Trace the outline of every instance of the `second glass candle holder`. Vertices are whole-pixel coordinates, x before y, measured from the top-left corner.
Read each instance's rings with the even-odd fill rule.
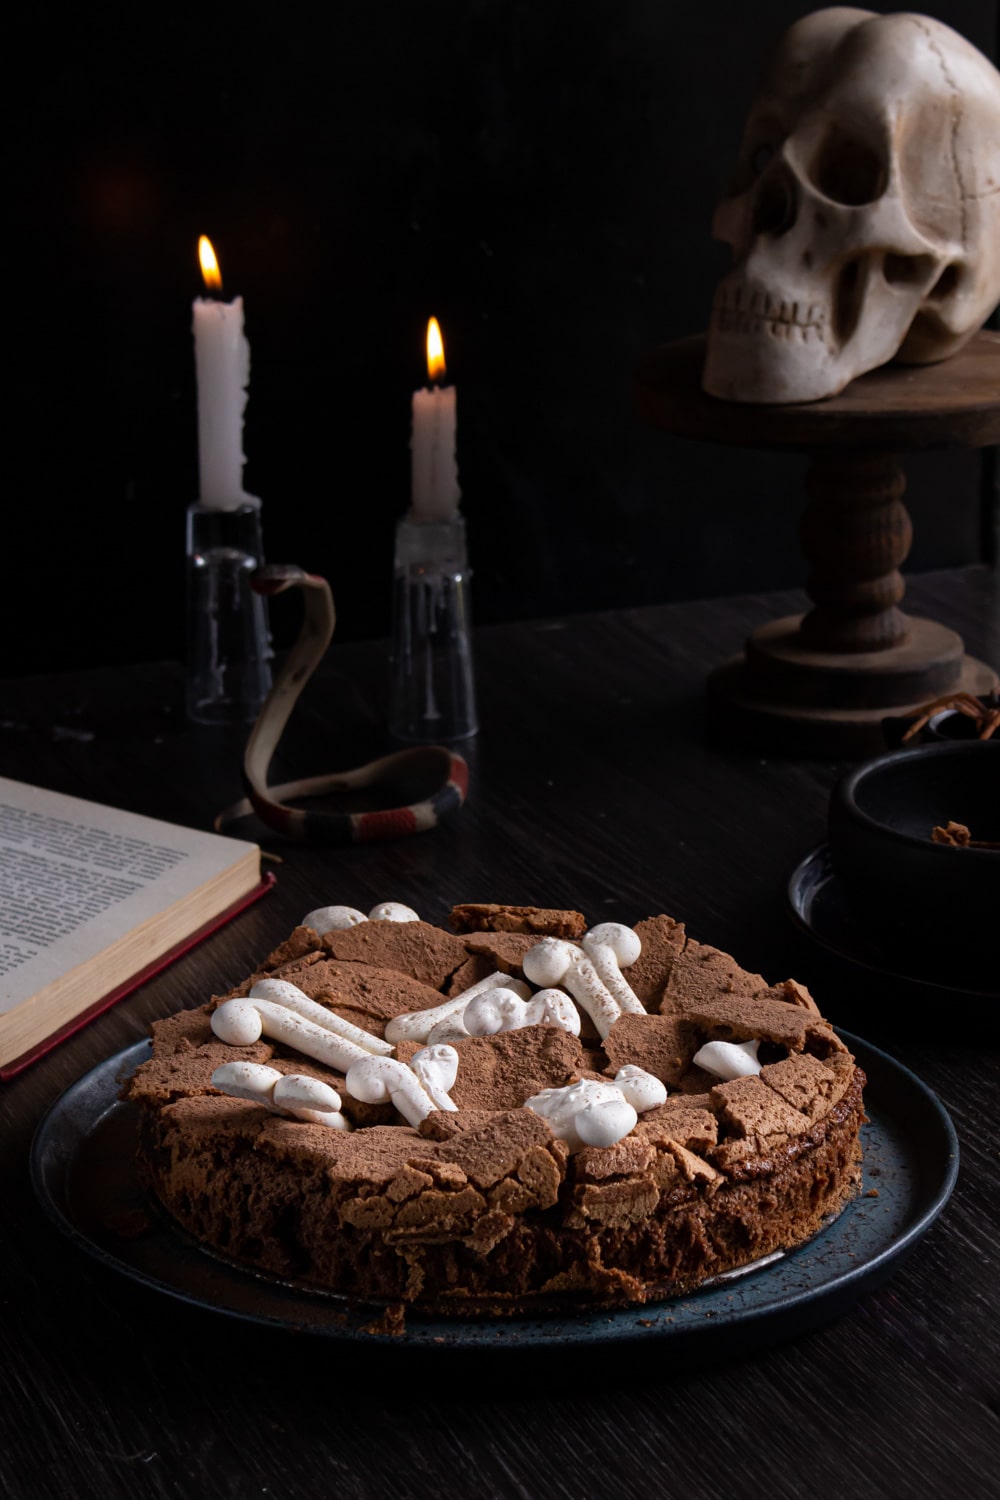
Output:
[[[417,744],[470,739],[478,730],[471,633],[469,586],[470,582],[464,518],[457,514],[441,521],[414,521],[404,516],[396,525],[394,568],[393,625],[388,722],[390,733],[398,740]]]

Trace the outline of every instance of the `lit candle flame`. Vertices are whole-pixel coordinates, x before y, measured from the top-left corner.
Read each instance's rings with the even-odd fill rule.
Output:
[[[437,318],[431,317],[428,322],[426,343],[428,375],[430,381],[435,382],[443,381],[446,375],[446,368],[442,336]]]
[[[206,235],[201,235],[198,242],[198,251],[200,264],[205,285],[209,291],[222,293],[222,279],[217,259],[211,242]]]

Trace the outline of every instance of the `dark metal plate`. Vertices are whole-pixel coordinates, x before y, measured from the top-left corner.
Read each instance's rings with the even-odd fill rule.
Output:
[[[809,1329],[844,1311],[862,1294],[881,1284],[918,1242],[948,1201],[958,1170],[958,1143],[949,1115],[922,1081],[886,1054],[847,1033],[841,1033],[869,1077],[865,1103],[871,1120],[864,1128],[864,1192],[809,1244],[734,1279],[722,1279],[690,1296],[636,1309],[546,1317],[444,1319],[407,1313],[405,1333],[390,1338],[371,1329],[383,1308],[290,1285],[240,1269],[207,1253],[149,1202],[135,1177],[136,1117],[134,1108],[117,1100],[118,1082],[148,1056],[148,1043],[137,1043],[91,1070],[60,1097],[38,1127],[31,1151],[31,1174],[36,1195],[52,1223],[73,1243],[113,1271],[167,1295],[229,1317],[358,1344],[437,1351],[517,1349],[538,1351],[577,1346],[604,1347],[667,1339],[672,1352],[684,1344],[692,1353],[741,1352]]]

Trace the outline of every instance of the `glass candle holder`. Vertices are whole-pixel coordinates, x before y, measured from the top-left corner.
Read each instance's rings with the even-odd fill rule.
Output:
[[[187,509],[187,663],[186,706],[189,719],[202,724],[250,723],[255,720],[271,687],[272,650],[266,600],[250,588],[250,576],[263,562],[259,501],[251,498],[232,510],[214,509],[195,502]]]
[[[478,730],[473,667],[469,589],[471,574],[468,564],[464,518],[457,514],[442,521],[414,521],[405,517],[397,523],[395,542],[393,613],[388,728],[395,739],[413,744],[470,739]]]

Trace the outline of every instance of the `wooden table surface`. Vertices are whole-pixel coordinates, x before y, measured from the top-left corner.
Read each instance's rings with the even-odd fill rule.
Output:
[[[785,883],[798,860],[823,840],[828,792],[842,766],[744,755],[703,743],[702,679],[757,624],[802,606],[788,593],[630,610],[482,629],[476,642],[482,730],[470,750],[471,798],[456,820],[422,837],[353,850],[303,850],[260,839],[283,858],[274,892],[161,976],[0,1090],[2,1297],[0,1379],[1,1493],[11,1500],[70,1495],[80,1500],[220,1500],[436,1496],[568,1500],[624,1495],[729,1500],[733,1497],[993,1496],[1000,1464],[1000,1342],[997,1337],[1000,1211],[998,1040],[954,1003],[943,1014],[924,999],[858,981],[795,931],[784,910]],[[891,1278],[826,1325],[734,1357],[680,1358],[656,1335],[618,1359],[578,1352],[547,1360],[409,1359],[398,1341],[375,1339],[365,1351],[290,1332],[264,1330],[137,1286],[94,1263],[54,1231],[33,1198],[26,1168],[33,1129],[62,1090],[95,1064],[145,1035],[148,1022],[230,985],[314,906],[338,902],[364,907],[392,897],[437,922],[460,899],[577,906],[592,922],[668,912],[772,981],[794,974],[812,987],[830,1019],[890,1052],[934,1088],[957,1126],[962,1153],[959,1183],[945,1211]],[[186,725],[179,667],[163,665],[4,683],[0,774],[200,827],[238,795],[242,732]],[[302,699],[273,778],[343,769],[382,750],[383,647],[335,645]],[[1000,588],[984,568],[914,578],[907,603],[960,630],[976,656],[1000,663]]]

